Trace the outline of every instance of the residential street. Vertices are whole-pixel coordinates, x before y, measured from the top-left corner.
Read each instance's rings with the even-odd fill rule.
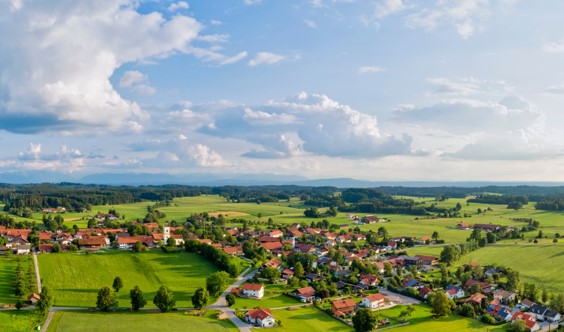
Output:
[[[221,294],[220,298],[213,304],[205,308],[214,309],[219,309],[238,327],[240,331],[247,332],[251,332],[250,326],[239,319],[235,314],[235,310],[228,307],[225,298],[226,295],[230,293],[232,289],[237,288],[242,284],[248,279],[252,278],[259,270],[255,270],[249,274],[244,277],[240,277],[245,274],[251,267],[248,268],[248,269],[241,273],[241,276]]]

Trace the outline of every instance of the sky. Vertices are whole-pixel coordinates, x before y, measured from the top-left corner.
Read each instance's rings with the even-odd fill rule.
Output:
[[[314,179],[343,177],[380,181],[564,181],[564,130],[560,129],[564,123],[564,1],[486,0],[210,0],[165,1],[141,0],[0,0],[0,173],[25,172],[58,172],[71,178],[100,173],[236,174],[297,176]]]

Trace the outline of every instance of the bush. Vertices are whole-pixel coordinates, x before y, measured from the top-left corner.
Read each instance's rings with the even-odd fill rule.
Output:
[[[489,314],[485,314],[481,317],[481,321],[488,324],[495,324],[496,322],[495,318],[489,315]]]

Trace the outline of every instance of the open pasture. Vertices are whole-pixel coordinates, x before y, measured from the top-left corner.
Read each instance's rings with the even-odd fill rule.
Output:
[[[216,319],[217,311],[207,311],[205,315],[201,316],[195,316],[183,312],[161,313],[137,312],[117,312],[107,313],[76,311],[61,311],[56,313],[47,331],[50,332],[61,332],[80,331],[87,332],[91,331],[95,332],[106,331],[116,332],[143,331],[159,331],[164,330],[172,332],[191,331],[239,331],[229,320],[220,320]]]
[[[129,291],[136,285],[140,287],[148,301],[147,307],[154,307],[152,300],[161,284],[166,285],[173,290],[178,307],[192,307],[191,297],[197,288],[205,285],[205,279],[212,273],[218,270],[215,266],[197,254],[187,253],[174,253],[166,254],[156,250],[143,253],[136,253],[117,251],[108,251],[101,253],[80,254],[74,253],[42,254],[38,258],[43,284],[49,286],[54,292],[56,306],[94,307],[99,289],[104,286],[111,286],[115,277],[120,276],[123,281],[124,287],[117,295],[120,307],[130,307]]]

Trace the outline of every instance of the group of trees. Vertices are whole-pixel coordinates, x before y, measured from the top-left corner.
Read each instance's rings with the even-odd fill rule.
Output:
[[[304,211],[304,216],[310,218],[318,218],[335,217],[338,213],[336,208],[334,207],[336,206],[331,206],[324,212],[320,212],[317,208],[313,207],[309,208]]]
[[[37,293],[37,286],[36,275],[34,269],[34,264],[32,260],[32,256],[27,256],[27,258],[21,256],[17,256],[18,263],[16,269],[16,275],[15,279],[14,292],[17,297],[21,300],[21,298],[32,293]],[[22,263],[24,263],[27,265],[27,269],[24,270]],[[25,259],[29,261],[24,262]]]
[[[102,311],[106,312],[118,307],[119,303],[116,295],[123,287],[123,280],[118,276],[114,278],[112,286],[113,287],[105,286],[100,289],[97,296],[96,307]],[[158,290],[152,302],[163,312],[167,312],[172,310],[176,303],[171,289],[164,285],[162,285]],[[144,297],[143,293],[139,286],[135,285],[129,292],[131,306],[133,310],[137,311],[144,307],[147,303],[147,301]]]

